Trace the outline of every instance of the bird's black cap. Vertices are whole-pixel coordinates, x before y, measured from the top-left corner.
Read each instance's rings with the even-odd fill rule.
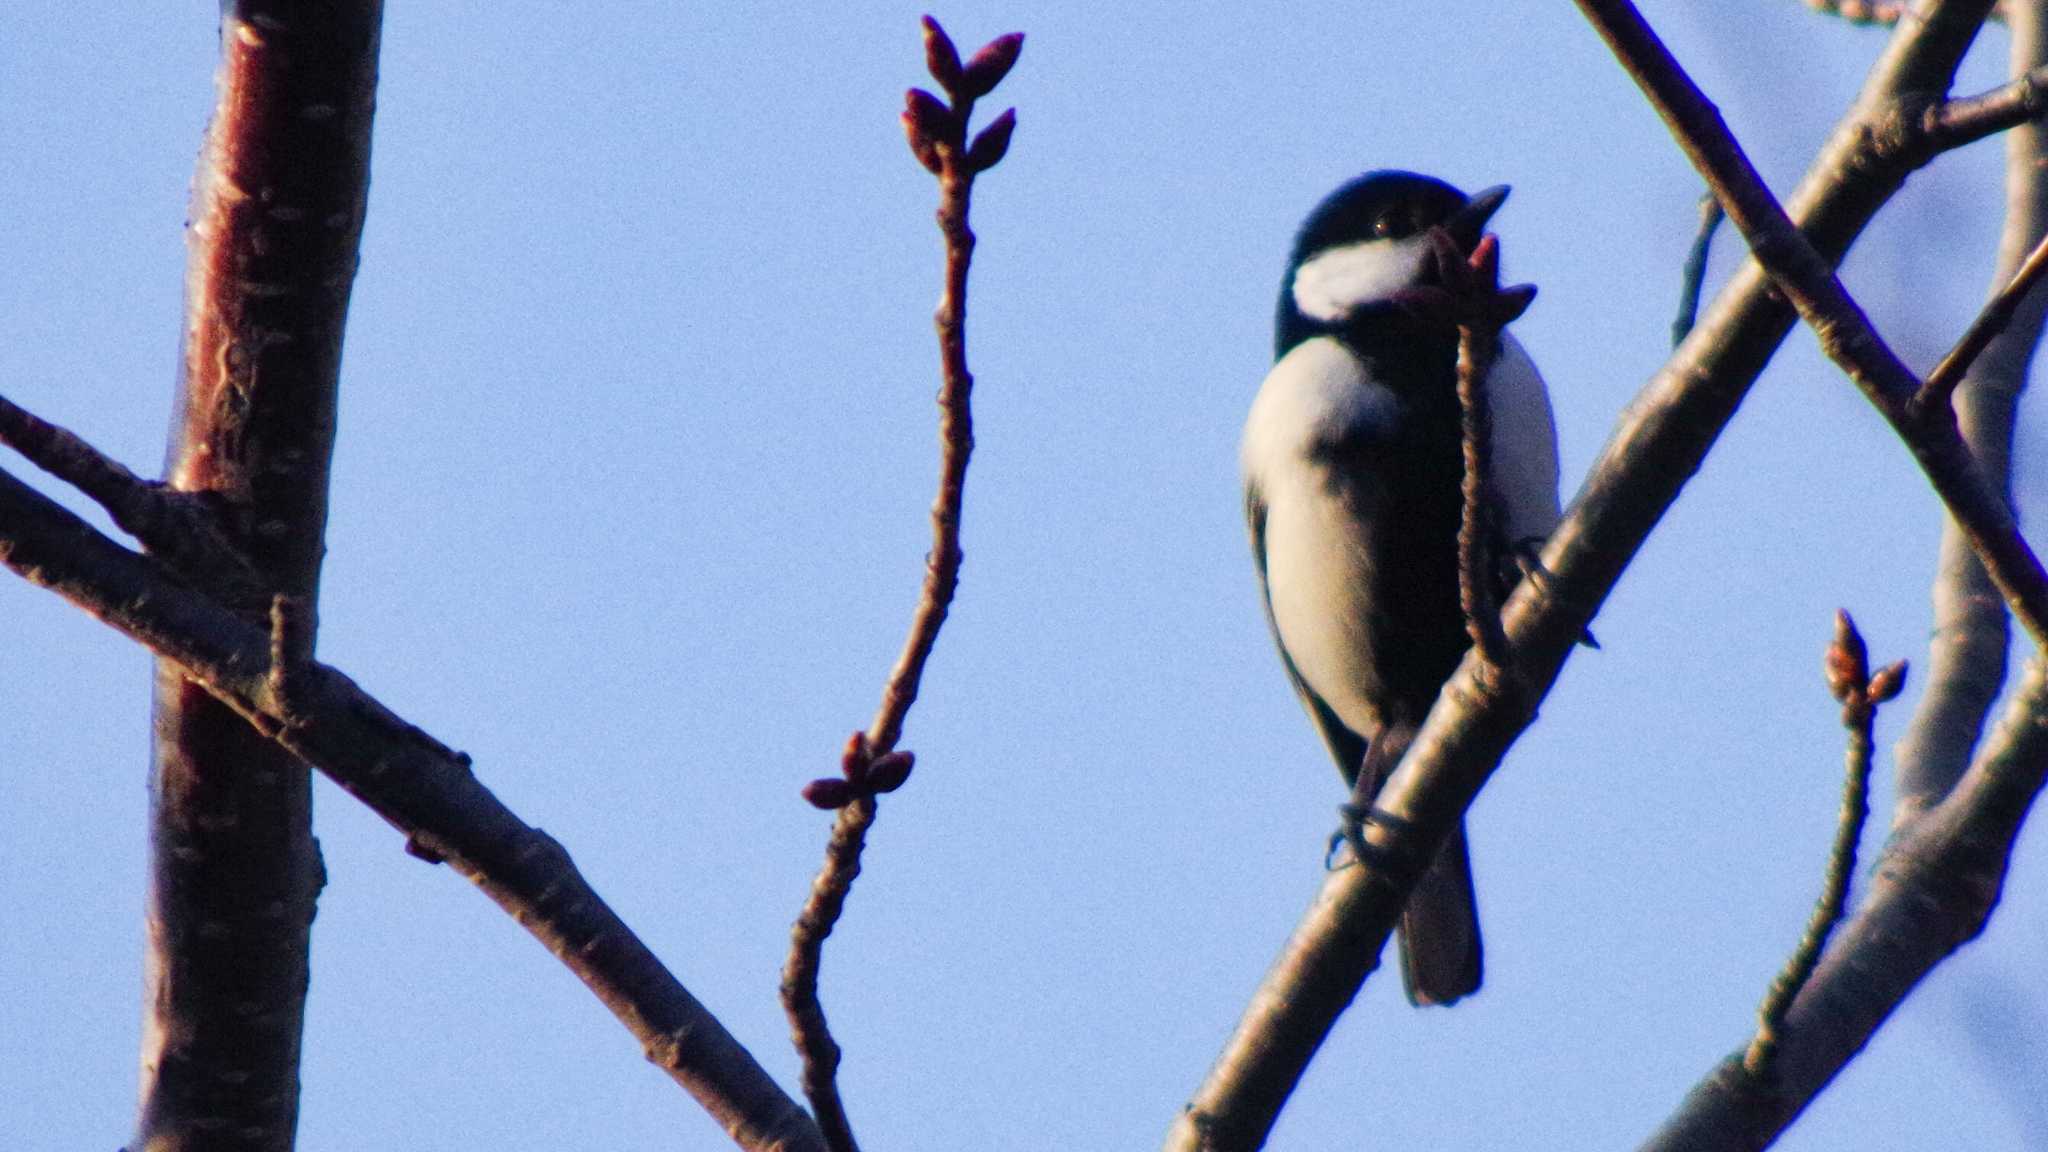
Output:
[[[1279,303],[1277,349],[1281,354],[1319,327],[1299,313],[1292,296],[1293,277],[1302,264],[1326,250],[1372,240],[1399,240],[1417,236],[1434,227],[1443,226],[1462,250],[1469,252],[1478,242],[1489,220],[1510,192],[1506,185],[1492,186],[1470,196],[1442,180],[1408,171],[1387,169],[1367,172],[1343,184],[1323,199],[1310,213],[1297,233]]]

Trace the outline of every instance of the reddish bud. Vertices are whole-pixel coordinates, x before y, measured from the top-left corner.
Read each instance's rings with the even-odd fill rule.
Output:
[[[802,790],[802,797],[815,807],[824,810],[840,809],[855,799],[857,792],[853,785],[844,780],[828,778],[818,778],[809,782]]]
[[[955,46],[938,22],[929,14],[922,18],[924,45],[928,72],[939,85],[950,93],[957,93],[962,77],[962,64]]]
[[[1466,257],[1448,231],[1441,227],[1433,227],[1425,235],[1438,281],[1447,289],[1454,291],[1464,291],[1471,279],[1470,270],[1466,262]]]
[[[951,108],[927,90],[913,88],[906,92],[904,116],[916,132],[935,145],[959,146],[964,136],[964,127]]]
[[[1013,107],[1005,111],[980,132],[974,139],[968,150],[967,159],[968,168],[976,172],[986,171],[996,165],[1007,152],[1016,123],[1015,111]]]
[[[1468,266],[1484,286],[1498,284],[1499,244],[1497,235],[1489,233],[1481,237],[1467,261]]]
[[[1847,611],[1838,610],[1834,637],[1824,657],[1824,672],[1828,686],[1835,699],[1846,702],[1852,694],[1863,690],[1869,677],[1866,646]]]
[[[1906,661],[1899,661],[1881,669],[1871,677],[1868,688],[1868,697],[1873,704],[1888,702],[1897,697],[1905,685],[1907,666]]]
[[[1495,295],[1494,316],[1495,325],[1503,326],[1524,314],[1532,304],[1538,293],[1535,284],[1522,284],[1503,288]]]
[[[914,754],[908,751],[894,751],[886,755],[876,758],[869,767],[867,775],[867,786],[874,793],[894,792],[907,781],[914,765]]]
[[[1017,61],[1024,38],[1023,33],[1012,33],[1000,37],[981,48],[965,65],[959,92],[963,98],[971,100],[989,94],[1008,73]]]
[[[849,738],[842,752],[841,765],[842,774],[849,780],[856,780],[862,776],[872,758],[865,733],[861,731],[855,731]]]
[[[915,158],[926,170],[935,175],[942,171],[943,161],[935,145],[921,133],[910,113],[906,111],[901,116],[907,140]]]

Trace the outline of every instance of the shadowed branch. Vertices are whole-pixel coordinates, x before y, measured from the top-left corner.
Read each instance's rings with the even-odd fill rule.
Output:
[[[522,821],[474,776],[469,759],[402,719],[333,668],[307,658],[282,678],[273,675],[273,652],[293,653],[298,641],[241,617],[183,583],[161,561],[124,549],[42,494],[0,470],[0,562],[28,580],[55,592],[152,651],[284,752],[322,772],[405,835],[408,852],[431,862],[445,862],[485,892],[583,981],[642,1044],[648,1058],[694,1095],[741,1147],[759,1152],[820,1152],[825,1147],[813,1123],[725,1029],[670,973],[583,878],[558,842]],[[289,704],[275,697],[280,681],[290,684]]]

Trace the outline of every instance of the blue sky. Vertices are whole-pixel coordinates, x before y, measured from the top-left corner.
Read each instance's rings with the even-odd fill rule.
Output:
[[[1234,450],[1269,354],[1272,301],[1294,224],[1326,190],[1362,169],[1395,165],[1516,191],[1498,219],[1509,275],[1543,290],[1516,330],[1553,382],[1569,490],[1664,351],[1698,182],[1572,6],[1422,1],[1369,5],[965,4],[936,12],[966,45],[1018,28],[1031,38],[1002,94],[1020,110],[1011,156],[979,188],[971,338],[980,446],[969,482],[963,588],[905,736],[919,772],[885,808],[825,978],[853,1122],[870,1147],[1117,1148],[1156,1144],[1312,893],[1340,786],[1270,652],[1243,536]],[[485,782],[564,844],[629,922],[787,1085],[795,1075],[773,989],[784,945],[828,826],[795,795],[868,717],[914,602],[934,473],[934,192],[895,124],[901,89],[921,78],[915,6],[575,5],[527,1],[476,18],[458,6],[393,3],[387,14],[369,223],[348,334],[319,655],[474,759]],[[1597,621],[1604,651],[1582,652],[1471,817],[1489,955],[1486,992],[1452,1011],[1413,1012],[1378,978],[1341,1024],[1274,1134],[1274,1147],[1610,1148],[1643,1138],[1713,1060],[1737,1045],[1816,896],[1838,791],[1841,734],[1818,672],[1833,608],[1855,610],[1878,658],[1922,656],[1939,508],[1890,432],[1798,333]],[[710,1148],[723,1137],[551,957],[452,874],[417,863],[377,818],[322,783],[315,817],[331,877],[315,927],[301,1147]],[[146,471],[162,458],[177,351],[186,188],[211,97],[214,6],[189,0],[58,20],[0,9],[0,391]],[[149,664],[135,647],[43,592],[0,580],[0,900],[17,918],[0,937],[0,1146],[113,1148],[130,1130],[138,1017]],[[1926,985],[1783,1148],[2040,1146],[2038,958],[2048,941],[2041,834],[2031,832],[1992,930]],[[1780,190],[1789,189],[1883,40],[1781,0],[1700,6],[1644,4]],[[1910,363],[1931,365],[1982,299],[1999,216],[1996,145],[1956,153],[1914,178],[1851,258],[1845,277]],[[2001,79],[2006,38],[1987,31],[1963,89]],[[2022,502],[2042,489],[2029,401],[2018,467]],[[1918,684],[1880,720],[1881,747],[1897,739]]]

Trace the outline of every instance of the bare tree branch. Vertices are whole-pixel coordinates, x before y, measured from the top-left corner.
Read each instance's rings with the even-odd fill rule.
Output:
[[[281,0],[233,0],[222,7],[218,98],[195,179],[180,395],[167,466],[167,486],[218,511],[231,547],[205,550],[246,558],[257,579],[230,583],[188,570],[217,600],[254,621],[265,618],[274,592],[302,603],[308,646],[321,557],[342,337],[365,211],[381,9],[379,0],[308,5]],[[311,828],[309,771],[294,756],[260,735],[171,664],[158,665],[151,784],[151,851],[141,1098],[136,1148],[287,1150],[294,1144],[310,924],[323,874]],[[137,534],[148,545],[163,545],[163,533]]]
[[[473,773],[468,759],[397,716],[338,671],[310,659],[293,671],[290,705],[275,698],[271,633],[186,586],[159,561],[122,548],[40,493],[0,470],[0,564],[59,594],[173,664],[227,707],[232,716],[331,778],[407,836],[407,849],[424,860],[446,863],[485,892],[562,961],[641,1042],[649,1058],[694,1096],[743,1148],[776,1152],[822,1152],[825,1146],[810,1119],[640,941],[581,876],[560,844],[512,813]]]
[[[174,491],[160,482],[144,480],[67,429],[54,425],[0,397],[0,440],[42,470],[72,486],[100,506],[121,529],[198,584],[226,592],[231,599],[246,600],[258,595],[263,584],[259,574],[223,530],[219,519],[200,495]]]
[[[1898,829],[1938,803],[1967,767],[1985,721],[2006,678],[2010,624],[2005,608],[1969,543],[1953,522],[1945,519],[1932,598],[1934,627],[1927,660],[1928,680],[1909,729],[1895,749],[1897,796],[1891,823]],[[2041,332],[2048,294],[2036,289],[2015,297],[2012,288],[2027,268],[2038,263],[2048,230],[2048,134],[2036,121],[2015,128],[2006,139],[2006,211],[1993,279],[1995,301],[2015,301],[2010,322],[1972,362],[1953,398],[1956,423],[1978,464],[2009,502],[2012,442],[2018,403]],[[2048,24],[2036,4],[2026,4],[2013,13],[2011,55],[2012,70],[2033,75],[2048,62]],[[1981,316],[1972,333],[1986,327]]]
[[[1951,350],[1926,377],[1911,403],[1922,409],[1951,406],[1954,392],[1965,374],[1994,339],[2008,327],[2021,304],[2048,269],[2048,242],[2038,243],[2009,281],[1983,309]]]
[[[1824,352],[1844,370],[1900,434],[2019,620],[2039,642],[2048,643],[2048,574],[2022,535],[2001,490],[1977,466],[1948,412],[1920,412],[1913,404],[1921,383],[1885,344],[1833,271],[1831,262],[1812,245],[1780,207],[1720,117],[1628,0],[1577,0],[1580,6],[1654,105],[1756,255],[1816,333]]]
[[[1862,905],[1839,930],[1814,973],[1784,1013],[1769,1081],[1746,1072],[1741,1051],[1729,1056],[1700,1082],[1660,1130],[1644,1146],[1644,1152],[1753,1152],[1767,1147],[1856,1054],[1925,975],[1982,930],[1999,898],[2015,840],[2048,772],[2048,669],[2036,660],[2007,706],[2002,723],[1950,795],[1899,832],[1880,857]]]
[[[1759,265],[1745,260],[1682,346],[1633,402],[1541,557],[1547,579],[1522,582],[1502,610],[1523,693],[1488,695],[1477,657],[1469,654],[1377,799],[1379,816],[1366,827],[1375,849],[1390,862],[1429,860],[1519,734],[1609,591],[1704,457],[1797,317]],[[1221,1150],[1258,1148],[1311,1056],[1377,963],[1407,892],[1401,878],[1366,865],[1331,873],[1211,1071],[1168,1135],[1167,1148]],[[1927,115],[1929,95],[1948,92],[1958,63],[1981,23],[1991,0],[1933,0],[1893,35],[1851,112],[1838,126],[1790,203],[1794,217],[1829,260],[1838,259],[1913,169],[1962,138],[1936,132],[1940,118]]]
[[[964,64],[941,26],[928,15],[923,21],[927,69],[950,99],[946,102],[918,88],[909,91],[902,119],[913,155],[938,179],[941,201],[936,215],[945,250],[944,288],[934,318],[941,356],[939,491],[931,510],[933,539],[920,596],[902,652],[888,676],[878,712],[865,734],[856,734],[842,762],[843,781],[815,780],[806,794],[814,803],[839,809],[823,863],[795,924],[779,990],[802,1062],[802,1084],[832,1152],[858,1152],[835,1080],[841,1052],[829,1029],[818,993],[823,944],[836,924],[860,867],[860,854],[878,809],[875,794],[899,786],[903,778],[884,766],[893,757],[907,776],[910,760],[895,748],[957,587],[962,555],[959,542],[965,478],[973,446],[971,395],[974,382],[966,360],[967,284],[976,239],[968,221],[974,179],[1003,159],[1015,124],[1014,110],[1005,111],[969,143],[966,134],[976,101],[990,93],[1016,63],[1024,36],[1012,33],[989,43]]]
[[[1493,669],[1505,669],[1509,662],[1506,637],[1500,622],[1495,566],[1503,557],[1495,555],[1494,493],[1490,490],[1492,428],[1485,384],[1500,351],[1499,332],[1527,309],[1537,293],[1533,285],[1518,285],[1503,289],[1499,282],[1499,240],[1491,234],[1482,237],[1468,259],[1461,256],[1449,234],[1438,228],[1429,235],[1457,328],[1456,391],[1460,407],[1463,471],[1461,486],[1462,506],[1457,545],[1461,607],[1472,644]],[[1371,797],[1359,796],[1356,802],[1369,803]]]
[[[1927,971],[1980,931],[1996,902],[2014,840],[2048,767],[2048,719],[2038,665],[1994,744],[1939,806],[1907,825],[1883,859],[1871,895],[1783,1016],[1775,1075],[1766,1081],[1735,1057],[1701,1085],[1649,1146],[1656,1149],[1765,1148],[1855,1054]],[[2048,580],[2017,531],[1999,485],[1979,471],[1948,410],[1915,411],[1918,383],[1882,342],[1819,255],[1789,224],[1712,109],[1626,0],[1578,0],[1582,8],[1656,106],[1762,261],[1819,335],[1823,349],[1846,370],[1906,441],[1987,571],[2027,629],[2042,641]]]
[[[1896,697],[1905,684],[1906,664],[1901,660],[1871,675],[1865,644],[1846,611],[1837,613],[1835,638],[1827,650],[1825,665],[1830,691],[1843,706],[1842,722],[1850,734],[1845,757],[1846,773],[1839,817],[1821,895],[1796,951],[1771,987],[1759,1011],[1759,1027],[1743,1057],[1744,1070],[1754,1077],[1768,1078],[1785,1012],[1813,974],[1828,938],[1843,917],[1862,833],[1869,812],[1869,785],[1874,759],[1874,727],[1879,705]]]

